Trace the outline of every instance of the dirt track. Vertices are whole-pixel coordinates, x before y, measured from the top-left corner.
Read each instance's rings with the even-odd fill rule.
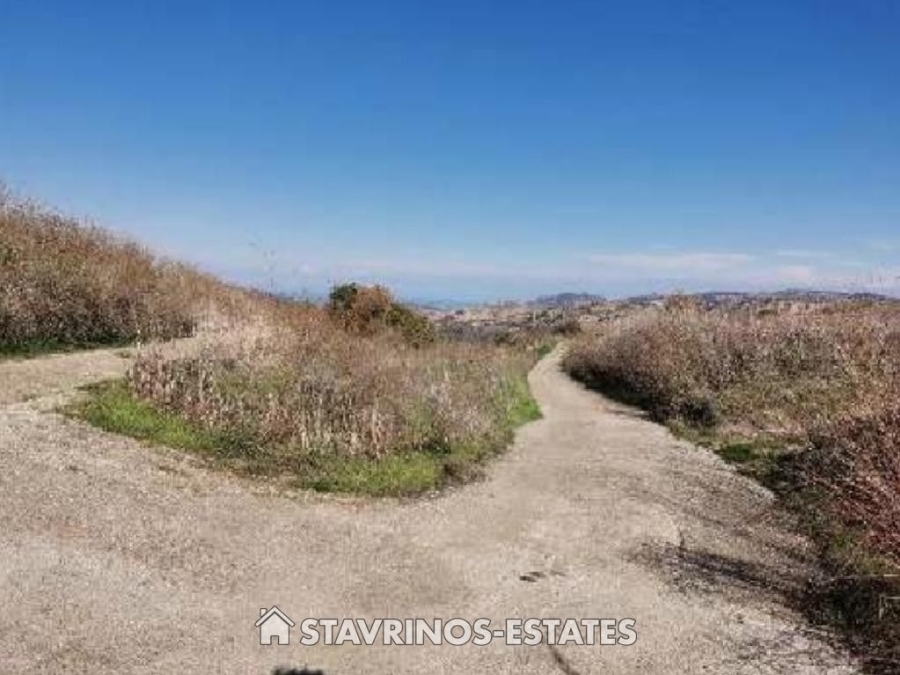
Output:
[[[269,673],[275,665],[311,665],[330,675],[365,673],[572,673],[645,674],[854,673],[781,599],[804,575],[803,544],[776,524],[770,495],[704,451],[674,440],[667,431],[579,387],[560,373],[555,355],[540,362],[530,378],[545,419],[522,428],[511,451],[489,467],[489,479],[436,497],[403,503],[291,494],[209,470],[175,452],[161,451],[62,418],[51,410],[74,386],[122,372],[128,360],[113,352],[95,352],[0,365],[0,673]],[[637,620],[638,642],[633,646],[522,646],[452,647],[260,646],[254,623],[261,609],[276,604],[296,621],[306,617],[492,617],[630,617]]]

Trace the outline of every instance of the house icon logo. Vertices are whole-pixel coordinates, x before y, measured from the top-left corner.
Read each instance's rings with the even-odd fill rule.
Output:
[[[260,645],[271,645],[274,637],[278,645],[285,645],[289,644],[289,638],[290,628],[295,626],[294,622],[276,606],[269,609],[263,608],[260,609],[260,617],[253,625],[259,629]]]

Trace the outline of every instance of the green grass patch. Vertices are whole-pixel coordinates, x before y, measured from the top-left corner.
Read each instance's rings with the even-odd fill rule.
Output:
[[[312,461],[307,465],[305,475],[301,475],[295,482],[298,487],[314,489],[318,491],[352,493],[380,496],[415,494],[435,488],[443,482],[443,467],[440,457],[424,452],[415,452],[398,455],[392,455],[379,460],[363,458],[345,458],[330,456],[323,456]]]
[[[542,416],[539,406],[533,397],[525,377],[515,378],[510,384],[511,393],[510,397],[513,403],[508,415],[507,424],[513,429],[527,423],[541,418]]]
[[[84,420],[104,430],[148,441],[154,444],[182,449],[203,454],[218,455],[227,447],[232,455],[234,443],[220,434],[215,434],[199,428],[173,413],[162,411],[147,403],[137,399],[132,395],[124,381],[111,381],[86,387],[87,398],[65,408],[64,412]]]
[[[711,450],[727,462],[734,465],[739,472],[752,478],[772,489],[779,487],[783,479],[783,460],[791,455],[798,440],[779,436],[763,435],[747,436],[723,432],[719,427],[698,427],[679,421],[670,421],[668,426],[675,436]]]
[[[558,342],[554,340],[548,340],[542,342],[538,344],[535,350],[536,358],[541,359],[550,354],[555,348]]]
[[[725,445],[718,449],[718,454],[727,461],[738,464],[745,464],[751,462],[759,457],[756,446],[752,441],[746,441],[742,442],[736,442]]]
[[[478,477],[486,459],[503,451],[512,439],[514,428],[542,416],[523,376],[510,382],[512,406],[492,436],[456,445],[390,455],[379,459],[340,456],[326,453],[299,452],[289,447],[261,448],[239,434],[211,431],[192,423],[175,413],[163,410],[134,396],[123,380],[112,381],[86,387],[84,399],[66,407],[63,412],[107,431],[132,437],[157,445],[189,451],[221,467],[256,476],[275,476],[287,478],[293,486],[327,492],[351,493],[374,496],[401,496],[418,494]]]

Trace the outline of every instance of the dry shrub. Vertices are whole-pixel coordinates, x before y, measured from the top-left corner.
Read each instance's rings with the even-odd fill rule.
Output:
[[[829,495],[824,505],[831,511],[831,517],[838,520],[847,528],[862,535],[869,550],[873,550],[900,565],[900,403],[895,398],[887,409],[861,417],[851,417],[824,425],[813,433],[812,448],[802,456],[802,474],[807,484],[821,494]]]
[[[574,343],[563,364],[574,377],[601,388],[622,391],[650,409],[661,420],[676,418],[707,424],[723,421],[788,436],[802,434],[819,422],[847,412],[862,414],[883,404],[885,397],[898,390],[900,354],[900,312],[894,304],[874,305],[845,304],[821,307],[796,307],[777,312],[753,310],[705,310],[675,301],[662,310],[653,309],[613,321],[598,335],[585,336]]]
[[[380,285],[366,286],[352,283],[335,286],[330,293],[327,308],[329,315],[335,323],[350,332],[359,335],[373,335],[386,332],[393,332],[398,334],[409,343],[418,346],[435,342],[436,334],[433,324],[424,316],[396,301],[388,289]]]
[[[213,321],[216,317],[241,314],[243,303],[258,304],[244,293],[184,265],[157,259],[142,247],[43,207],[13,199],[0,188],[0,350],[14,350],[42,344],[66,346],[119,343],[142,339],[167,339],[190,334],[198,323]]]
[[[709,387],[707,359],[709,355],[708,335],[697,322],[684,320],[687,315],[666,313],[657,315],[646,313],[610,324],[601,337],[585,336],[575,342],[566,354],[563,366],[576,378],[602,389],[620,394],[647,407],[660,419],[688,414],[707,399]]]
[[[323,311],[310,307],[286,325],[279,323],[263,325],[227,340],[219,338],[196,356],[168,360],[149,352],[137,361],[130,376],[131,386],[139,397],[181,414],[204,428],[239,438],[255,451],[297,458],[312,453],[379,458],[389,454],[423,450],[437,452],[507,431],[510,408],[521,401],[520,386],[529,363],[525,356],[505,350],[445,343],[419,349],[389,336],[358,337],[335,326]]]
[[[335,286],[329,295],[328,312],[334,321],[348,331],[359,334],[370,335],[385,329],[388,314],[394,302],[392,295],[386,288],[377,285],[368,287],[353,283]]]
[[[805,497],[829,577],[823,583],[811,586],[811,606],[814,618],[820,606],[825,619],[839,624],[844,630],[848,645],[859,654],[872,673],[896,673],[900,664],[900,502],[900,406],[896,396],[885,401],[885,409],[850,415],[822,425],[812,432],[811,446],[796,457],[790,475],[793,483]]]
[[[563,362],[573,376],[599,388],[625,394],[648,408],[662,421],[677,419],[695,426],[719,424],[719,431],[788,439],[801,448],[809,448],[793,468],[800,485],[819,489],[834,520],[859,533],[876,551],[900,563],[900,402],[900,308],[897,303],[843,302],[822,305],[704,311],[686,302],[671,302],[664,309],[646,311],[611,322],[599,335],[586,336],[575,342]]]

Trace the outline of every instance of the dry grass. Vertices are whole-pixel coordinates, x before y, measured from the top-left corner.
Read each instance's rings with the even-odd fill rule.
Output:
[[[873,620],[885,591],[871,592],[873,580],[900,596],[900,588],[893,580],[900,567],[900,303],[852,302],[729,310],[702,310],[686,298],[671,298],[665,308],[645,310],[607,324],[599,334],[579,338],[568,352],[563,365],[578,380],[646,407],[657,419],[712,441],[728,459],[745,462],[763,461],[769,478],[776,479],[780,492],[808,518],[821,545],[826,563],[836,577],[857,580],[840,586],[841,593],[828,595],[842,621],[882,640],[877,647],[894,660],[900,653],[900,635],[886,624]]]
[[[278,476],[302,487],[373,494],[410,494],[478,475],[480,462],[507,446],[515,426],[538,415],[524,378],[533,359],[523,351],[445,343],[420,346],[391,331],[363,338],[336,325],[325,311],[314,307],[297,308],[287,304],[254,325],[206,339],[203,348],[183,356],[164,356],[158,349],[146,350],[135,362],[125,386],[102,387],[75,410],[83,417],[108,429],[195,451],[240,472]]]
[[[516,403],[515,380],[527,372],[528,358],[510,351],[444,343],[420,349],[388,336],[358,337],[333,326],[320,311],[311,309],[286,325],[263,325],[214,342],[195,356],[168,360],[151,351],[138,359],[130,375],[130,385],[138,397],[179,413],[197,424],[245,438],[255,446],[302,455],[316,453],[377,458],[396,453],[415,450],[441,451],[469,440],[488,437]]]
[[[900,539],[886,532],[900,521],[900,491],[897,487],[900,422],[896,407],[900,397],[900,304],[847,302],[827,305],[797,306],[781,310],[704,311],[683,300],[671,301],[666,309],[645,311],[612,323],[599,335],[583,338],[572,346],[563,364],[574,377],[605,390],[621,393],[647,407],[659,420],[694,427],[713,427],[720,436],[787,443],[816,449],[817,461],[804,464],[804,474],[819,486],[828,485],[847,525],[869,527],[868,537],[875,548],[900,560]]]
[[[788,436],[803,434],[819,423],[843,414],[863,415],[882,406],[887,395],[897,390],[900,361],[900,307],[890,304],[881,305],[848,303],[838,305],[798,307],[778,312],[764,310],[710,311],[676,304],[664,310],[647,310],[605,325],[602,334],[576,341],[564,364],[577,378],[609,388],[620,388],[640,400],[661,420],[682,419],[690,423],[721,423]]]
[[[216,316],[241,313],[241,305],[252,301],[246,292],[231,287],[188,266],[159,259],[141,247],[102,230],[38,205],[10,197],[0,186],[0,351],[9,353],[132,342],[136,340],[168,339],[191,334],[199,323]]]

